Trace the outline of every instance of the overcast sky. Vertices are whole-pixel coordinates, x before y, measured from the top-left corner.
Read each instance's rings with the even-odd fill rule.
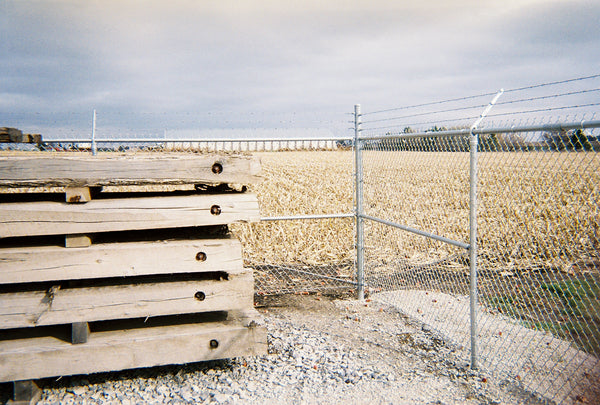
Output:
[[[360,103],[365,111],[406,105],[600,73],[600,0],[554,0],[421,0],[417,1],[347,0],[292,1],[288,0],[220,0],[56,1],[0,0],[0,126],[13,126],[32,131],[54,126],[78,128],[89,124],[93,108],[98,110],[98,121],[130,131],[158,128],[179,128],[330,127],[339,132],[345,128],[354,104]]]

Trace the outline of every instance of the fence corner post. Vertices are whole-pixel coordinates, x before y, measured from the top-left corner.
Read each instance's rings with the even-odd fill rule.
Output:
[[[362,147],[360,138],[361,130],[361,110],[360,105],[354,105],[354,128],[355,134],[354,138],[355,160],[355,189],[356,195],[355,199],[356,231],[356,261],[357,283],[357,296],[358,300],[363,300],[365,291],[364,284],[364,235],[363,202],[363,181],[362,158]]]

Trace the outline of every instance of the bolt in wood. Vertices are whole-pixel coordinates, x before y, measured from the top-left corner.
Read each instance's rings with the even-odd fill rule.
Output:
[[[195,257],[197,261],[204,262],[202,261],[206,261],[207,257],[206,253],[204,252],[198,252]]]
[[[218,341],[214,339],[210,341],[210,348],[212,349],[216,349],[219,345]]]
[[[214,215],[220,215],[222,211],[221,210],[220,206],[216,205],[213,205],[210,210],[211,214]]]
[[[205,293],[201,291],[197,291],[194,296],[197,300],[202,301],[206,298]]]
[[[221,163],[217,162],[215,162],[212,166],[212,172],[215,174],[219,174],[223,172],[223,167]]]

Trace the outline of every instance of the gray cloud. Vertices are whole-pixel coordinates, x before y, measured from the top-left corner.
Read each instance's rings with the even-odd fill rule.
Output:
[[[429,0],[415,4],[393,1],[241,1],[199,2],[188,0],[164,1],[51,1],[9,0],[0,3],[3,43],[0,49],[0,120],[17,123],[24,127],[38,118],[40,126],[51,116],[55,125],[76,125],[77,119],[86,126],[92,108],[112,118],[114,124],[134,128],[146,125],[169,127],[202,126],[209,127],[240,126],[320,125],[336,119],[358,102],[373,109],[493,90],[498,88],[589,73],[600,63],[594,50],[599,48],[594,26],[600,14],[597,2],[523,0],[482,2],[467,0],[448,2]],[[280,120],[286,114],[293,118]]]

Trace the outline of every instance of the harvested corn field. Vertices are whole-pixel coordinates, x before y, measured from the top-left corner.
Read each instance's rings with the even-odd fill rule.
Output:
[[[479,211],[479,272],[481,300],[489,309],[523,321],[528,327],[548,332],[574,342],[590,353],[600,354],[598,289],[600,285],[598,190],[600,162],[599,154],[588,152],[507,152],[480,154]],[[385,219],[467,243],[469,226],[469,153],[364,151],[364,190],[366,214]],[[355,237],[354,222],[351,218],[340,219],[264,222],[248,225],[236,225],[235,230],[245,245],[245,258],[258,272],[259,291],[289,292],[318,291],[330,286],[330,278],[352,280]],[[263,216],[352,213],[354,190],[353,151],[331,152],[261,153],[264,181],[254,186],[259,197]],[[383,290],[413,289],[435,291],[461,296],[468,293],[468,251],[375,223],[367,222],[365,229],[365,277],[368,294]],[[341,283],[338,287],[353,289],[352,285]]]
[[[575,266],[584,270],[600,260],[599,211],[600,158],[593,152],[559,153],[483,153],[480,157],[479,256],[486,269],[503,271],[507,269],[522,270],[543,267],[556,267],[568,272]],[[365,210],[367,214],[393,221],[464,242],[468,242],[468,153],[418,152],[365,152]],[[354,200],[353,151],[329,152],[261,153],[264,181],[253,187],[259,198],[262,216],[352,213]],[[285,221],[237,226],[236,231],[245,243],[248,262],[259,262],[320,264],[352,260],[354,239],[353,221],[349,219],[333,219],[322,221]],[[419,264],[456,254],[455,248],[427,241],[415,236],[384,237],[377,231],[369,235],[368,246],[376,250],[380,260],[403,258]]]

